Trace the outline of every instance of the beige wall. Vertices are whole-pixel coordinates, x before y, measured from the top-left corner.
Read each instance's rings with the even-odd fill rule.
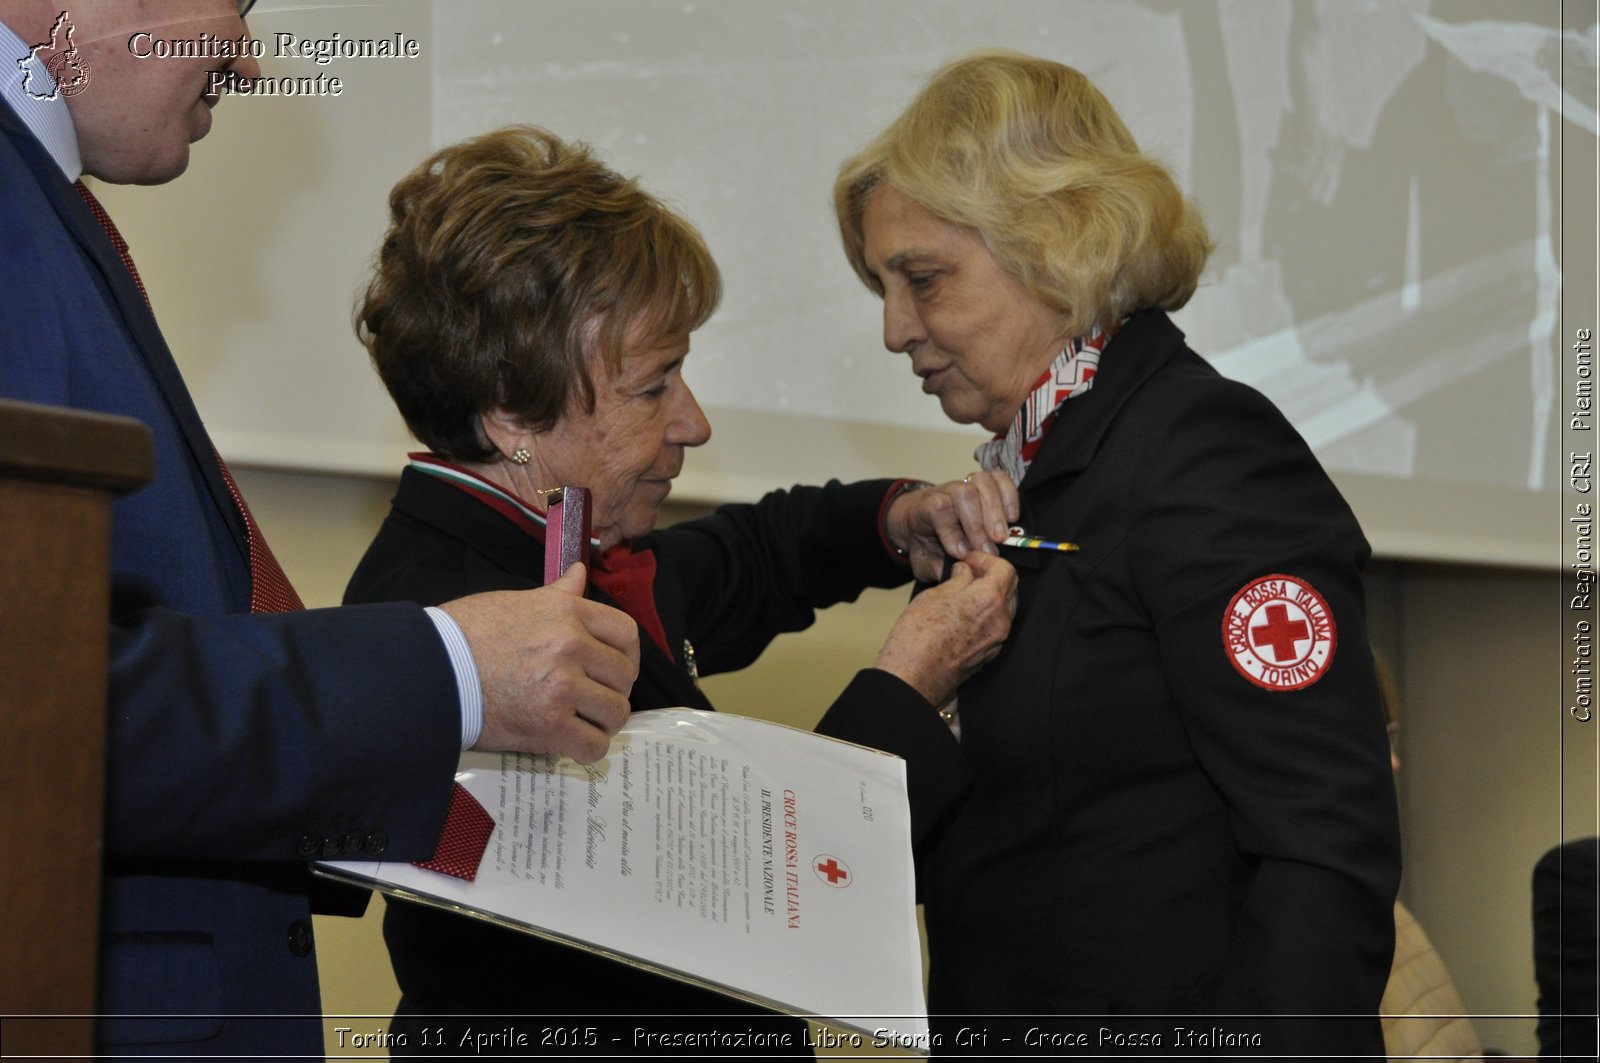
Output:
[[[1438,946],[1470,1010],[1481,1015],[1531,1014],[1536,1004],[1531,969],[1530,874],[1535,859],[1562,836],[1594,832],[1595,730],[1567,720],[1559,688],[1564,672],[1559,591],[1554,573],[1379,562],[1369,577],[1373,639],[1394,665],[1403,695],[1401,798],[1407,862],[1402,894]],[[385,511],[392,484],[386,481],[245,469],[238,476],[278,555],[310,605],[332,604]],[[758,665],[740,674],[709,679],[709,692],[723,708],[809,727],[856,669],[868,664],[903,600],[900,592],[870,592],[858,606],[832,610],[811,631],[782,639]],[[317,927],[326,1011],[380,1018],[338,1022],[358,1030],[374,1029],[398,998],[378,931],[377,906],[363,921],[321,919]],[[1517,1055],[1535,1051],[1531,1019],[1479,1018],[1484,1043]],[[673,520],[692,512],[684,507],[666,515]]]

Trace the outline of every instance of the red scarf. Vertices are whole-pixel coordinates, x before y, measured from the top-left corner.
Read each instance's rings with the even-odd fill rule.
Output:
[[[630,544],[623,543],[602,552],[598,550],[598,540],[590,539],[589,576],[593,584],[613,599],[643,629],[671,660],[676,661],[652,598],[656,561],[651,550],[633,551]],[[456,487],[498,512],[537,543],[541,557],[546,536],[546,519],[543,513],[505,488],[469,470],[430,453],[408,454],[411,467]]]

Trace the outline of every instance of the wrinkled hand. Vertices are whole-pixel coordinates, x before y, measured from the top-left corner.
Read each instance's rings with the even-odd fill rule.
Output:
[[[876,667],[889,671],[915,688],[935,706],[945,705],[957,688],[999,653],[1015,615],[1017,578],[1014,567],[1004,559],[981,552],[974,552],[953,567],[949,579],[916,595],[894,625],[876,661]]]
[[[594,763],[607,755],[610,739],[627,720],[630,710],[628,697],[639,669],[638,625],[623,612],[582,598],[586,575],[585,565],[573,565],[558,581],[536,590],[482,593],[450,602],[441,607],[460,625],[473,654],[483,692],[483,729],[474,750],[564,754],[582,763]]]
[[[1019,518],[1020,504],[1016,486],[1004,471],[977,471],[965,479],[915,491],[906,491],[895,497],[885,517],[885,530],[894,546],[907,552],[915,576],[926,583],[939,580],[946,556],[960,560],[975,552],[998,554],[996,544],[1007,536],[1009,525]]]

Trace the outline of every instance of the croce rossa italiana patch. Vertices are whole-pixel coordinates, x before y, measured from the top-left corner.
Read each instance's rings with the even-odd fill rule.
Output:
[[[1336,624],[1326,600],[1309,582],[1291,575],[1272,574],[1250,581],[1233,596],[1224,614],[1222,632],[1224,647],[1233,665],[1247,680],[1267,690],[1284,691],[1300,689],[1319,681],[1331,664],[1337,641]]]

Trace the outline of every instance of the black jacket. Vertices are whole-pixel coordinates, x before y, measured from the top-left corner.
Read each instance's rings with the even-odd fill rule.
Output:
[[[1067,402],[1020,487],[1028,533],[1081,545],[1077,553],[1006,550],[1019,570],[1019,609],[1003,654],[960,691],[962,742],[975,782],[920,864],[931,959],[930,1007],[935,1014],[1151,1015],[1163,1018],[1127,1027],[1163,1037],[1143,1044],[1216,1053],[1261,1033],[1254,1051],[1382,1055],[1377,1009],[1390,967],[1399,859],[1397,812],[1380,703],[1365,630],[1361,572],[1370,552],[1355,519],[1303,441],[1266,398],[1220,376],[1188,348],[1165,314],[1144,311],[1130,319],[1107,347],[1092,391]],[[1308,586],[1327,613],[1314,621],[1291,601],[1229,625],[1230,602],[1252,584],[1262,598]],[[1211,1022],[1200,1015],[1357,1014],[1370,1019]],[[1261,675],[1262,659],[1274,664],[1275,617],[1288,627],[1279,670]],[[1084,1025],[1094,1046],[1105,1024],[1098,1018]],[[1292,665],[1310,648],[1330,659]],[[1258,645],[1235,665],[1241,637]],[[1179,1027],[1214,1039],[1186,1043]]]
[[[878,533],[878,515],[891,481],[777,491],[755,504],[724,506],[709,516],[656,531],[633,545],[655,555],[654,603],[667,644],[663,647],[641,629],[641,670],[631,696],[633,708],[712,707],[690,673],[684,643],[690,641],[700,675],[744,668],[780,633],[809,627],[816,609],[855,598],[867,586],[890,587],[908,582],[910,569],[887,552]],[[410,1016],[458,1013],[582,1016],[615,1012],[670,1015],[743,1014],[750,1010],[733,1000],[553,943],[417,905],[390,903],[384,931]],[[349,583],[346,602],[406,600],[430,606],[476,592],[537,587],[542,584],[543,547],[511,521],[461,489],[414,469],[406,469],[384,524]],[[914,835],[923,838],[962,792],[968,777],[960,748],[927,700],[898,678],[874,668],[861,671],[817,725],[820,733],[900,754],[907,759]],[[615,605],[592,581],[588,596]],[[424,1018],[405,1027],[413,1034],[434,1024]]]

